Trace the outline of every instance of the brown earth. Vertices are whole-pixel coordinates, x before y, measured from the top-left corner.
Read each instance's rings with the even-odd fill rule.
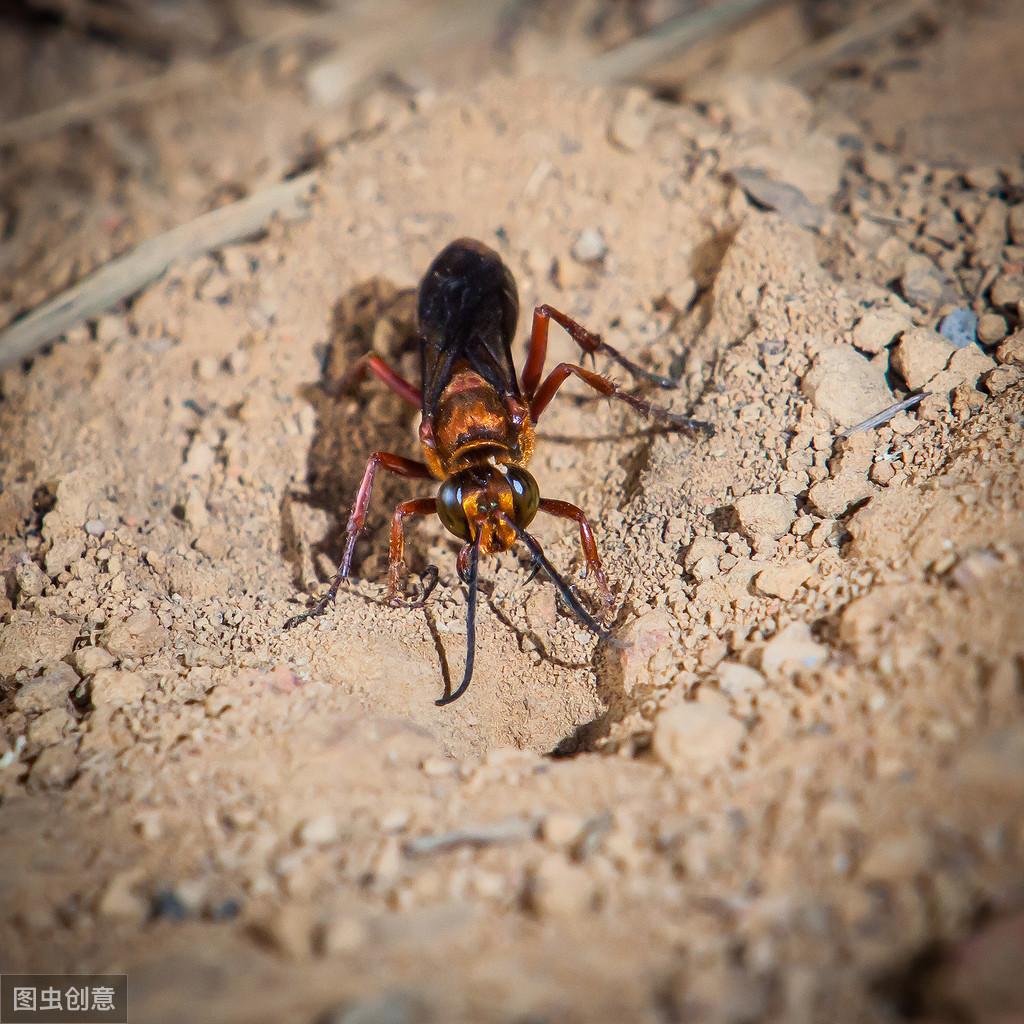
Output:
[[[327,157],[305,218],[171,272],[130,303],[2,377],[0,665],[5,715],[0,781],[0,967],[12,971],[128,972],[133,1021],[321,1021],[1013,1020],[1023,1001],[1013,957],[1024,901],[1024,495],[1023,166],[1000,157],[940,168],[783,83],[729,77],[708,85],[699,105],[659,103],[631,92],[542,81],[497,81],[426,105],[401,125]],[[440,566],[441,583],[423,610],[383,606],[389,507],[424,486],[381,478],[353,580],[325,617],[285,633],[281,627],[332,574],[350,502],[370,450],[415,451],[415,415],[375,384],[331,398],[338,373],[371,346],[415,376],[408,293],[440,245],[465,234],[497,247],[517,277],[523,310],[546,301],[578,317],[643,364],[681,380],[670,405],[715,424],[711,441],[665,432],[571,384],[545,415],[532,468],[544,493],[574,501],[591,514],[614,590],[622,652],[596,642],[513,554],[485,561],[475,681],[463,700],[443,710],[432,703],[464,658],[465,593],[454,572],[456,545],[433,520],[410,529],[409,567]],[[574,576],[582,565],[574,530],[557,521],[536,523],[549,558]],[[933,329],[955,307],[981,313],[982,343],[956,350]],[[932,395],[877,428],[839,435],[913,389]],[[551,360],[576,358],[571,342],[553,332]],[[599,230],[603,256],[580,261]]]

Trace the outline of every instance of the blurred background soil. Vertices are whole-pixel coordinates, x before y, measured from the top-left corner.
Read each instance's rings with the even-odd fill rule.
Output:
[[[10,324],[146,240],[293,179],[303,200],[241,242],[187,260],[1,374],[0,391],[0,967],[5,972],[128,972],[132,1021],[388,1021],[1019,1021],[1024,917],[1024,7],[1005,2],[542,0],[502,4],[29,0],[0,8],[0,361]],[[372,449],[414,454],[416,416],[378,385],[335,394],[343,370],[371,347],[416,377],[411,291],[437,249],[464,234],[496,247],[516,275],[523,311],[549,301],[681,386],[660,396],[717,427],[710,441],[666,432],[571,385],[545,415],[532,468],[545,494],[578,503],[591,515],[616,597],[621,651],[598,645],[513,552],[485,561],[474,685],[453,707],[432,704],[465,657],[465,596],[453,568],[457,546],[433,520],[410,529],[409,567],[440,566],[440,585],[422,610],[383,605],[389,508],[429,486],[381,478],[353,579],[324,618],[282,631],[332,575],[353,493]],[[557,521],[536,523],[548,556],[576,578],[582,566],[574,531]],[[868,429],[861,422],[922,390],[927,397]],[[577,358],[569,339],[552,333],[552,361]]]

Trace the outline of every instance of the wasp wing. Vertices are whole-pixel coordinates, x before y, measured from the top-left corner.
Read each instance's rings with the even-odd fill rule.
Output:
[[[497,253],[475,240],[459,239],[449,245],[435,258],[421,282],[418,301],[418,322],[421,350],[423,413],[425,419],[432,419],[436,413],[440,397],[459,362],[466,364],[492,386],[503,397],[522,397],[511,352],[518,316],[518,295],[513,277]]]

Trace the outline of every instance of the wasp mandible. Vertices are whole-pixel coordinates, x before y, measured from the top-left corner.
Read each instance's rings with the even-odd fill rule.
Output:
[[[549,577],[565,604],[586,628],[605,640],[612,639],[546,557],[538,542],[526,529],[539,512],[576,522],[587,568],[596,583],[606,609],[614,603],[590,524],[582,510],[566,501],[541,497],[536,481],[526,468],[535,448],[535,424],[560,387],[573,375],[603,396],[624,401],[641,414],[656,417],[678,430],[712,434],[709,424],[677,414],[626,391],[609,378],[577,364],[562,362],[544,376],[550,322],[560,325],[587,356],[606,355],[640,381],[671,389],[676,382],[641,368],[567,315],[545,304],[535,308],[528,352],[521,376],[517,376],[511,350],[518,319],[518,295],[514,278],[498,254],[479,241],[462,237],[441,250],[428,269],[418,289],[417,326],[421,365],[421,389],[404,379],[373,352],[360,357],[343,382],[352,385],[371,372],[400,397],[421,410],[419,433],[423,461],[376,450],[369,458],[347,526],[344,556],[326,594],[308,611],[286,621],[286,629],[323,612],[334,599],[342,581],[349,576],[356,541],[364,527],[376,472],[380,467],[404,477],[441,480],[438,495],[407,500],[395,507],[391,524],[387,598],[399,605],[405,577],[404,530],[409,517],[437,515],[448,531],[465,542],[457,558],[458,575],[467,585],[467,651],[462,682],[453,693],[448,686],[436,705],[450,704],[466,692],[473,674],[479,561],[481,555],[508,550],[520,541],[530,553],[534,569]]]

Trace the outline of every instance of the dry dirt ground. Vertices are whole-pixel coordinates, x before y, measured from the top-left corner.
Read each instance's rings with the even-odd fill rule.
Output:
[[[847,114],[775,81],[724,80],[692,104],[662,104],[628,91],[544,82],[498,82],[426,105],[404,124],[328,158],[303,219],[274,225],[266,238],[173,269],[122,311],[80,328],[1,381],[0,676],[5,717],[0,752],[0,964],[4,971],[128,972],[132,1020],[399,1022],[1020,1020],[1024,917],[1024,331],[1024,168],[1018,158],[936,163],[889,137],[885,149]],[[415,416],[377,385],[331,395],[342,369],[371,346],[414,375],[409,291],[442,243],[469,234],[497,247],[517,276],[524,311],[545,300],[579,317],[640,362],[681,381],[671,405],[715,424],[711,441],[665,432],[571,385],[545,415],[533,468],[543,491],[589,510],[617,598],[618,651],[595,641],[514,554],[486,560],[473,687],[446,709],[432,703],[464,659],[464,591],[454,572],[455,545],[434,521],[410,529],[409,567],[440,566],[441,583],[424,609],[396,610],[381,604],[389,507],[424,486],[381,478],[354,579],[323,618],[283,632],[332,572],[352,495],[371,449],[415,453]],[[549,557],[575,576],[582,565],[572,528],[537,521]],[[873,429],[840,433],[921,388],[931,397]],[[981,318],[957,344],[935,329],[956,308]],[[569,340],[553,333],[552,360],[575,357]]]

